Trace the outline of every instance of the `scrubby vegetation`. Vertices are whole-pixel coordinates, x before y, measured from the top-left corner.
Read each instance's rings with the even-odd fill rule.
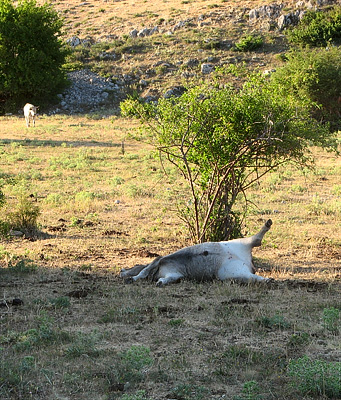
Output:
[[[315,46],[324,47],[331,44],[336,41],[340,40],[341,36],[341,6],[335,6],[330,10],[325,12],[315,11],[307,11],[298,26],[288,31],[288,37],[290,42],[304,46]]]
[[[312,104],[311,108],[314,116],[317,120],[331,123],[330,128],[333,132],[341,129],[341,111],[340,102],[341,72],[341,52],[339,47],[333,46],[323,49],[294,49],[286,54],[286,61],[284,65],[275,72],[272,76],[273,81],[277,83],[282,95],[289,93],[303,100],[308,100]]]

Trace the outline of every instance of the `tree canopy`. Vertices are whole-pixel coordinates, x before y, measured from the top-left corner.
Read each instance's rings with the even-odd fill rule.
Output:
[[[16,7],[11,0],[0,0],[0,112],[7,111],[22,105],[27,102],[37,102],[41,104],[53,98],[67,83],[65,72],[61,69],[67,54],[61,39],[61,30],[63,23],[55,10],[48,3],[38,6],[35,0],[26,0],[19,2]]]
[[[212,87],[199,86],[189,90],[179,98],[161,99],[155,105],[143,104],[131,99],[122,104],[122,111],[126,114],[133,113],[143,119],[144,134],[159,152],[161,157],[166,159],[177,167],[187,183],[187,194],[179,207],[179,215],[187,223],[193,242],[226,240],[240,235],[242,215],[235,207],[237,198],[244,197],[246,207],[248,203],[246,189],[268,172],[287,162],[307,163],[307,151],[311,144],[319,145],[327,148],[335,147],[335,138],[326,125],[320,124],[310,116],[309,99],[302,99],[289,93],[285,96],[274,84],[258,75],[254,75],[239,89],[228,87],[223,89]]]

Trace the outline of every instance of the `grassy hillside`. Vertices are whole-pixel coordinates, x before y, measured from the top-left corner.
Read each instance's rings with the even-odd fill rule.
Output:
[[[271,3],[266,1],[255,1],[243,2],[239,1],[218,3],[205,1],[180,1],[147,3],[143,1],[125,2],[64,2],[54,3],[54,7],[65,17],[65,38],[69,39],[74,36],[86,41],[84,45],[77,46],[68,60],[68,67],[72,69],[85,67],[113,79],[121,79],[123,75],[132,83],[132,87],[145,95],[160,95],[172,86],[197,82],[211,77],[202,75],[200,68],[201,63],[209,62],[216,66],[235,64],[245,64],[247,68],[264,70],[273,68],[281,64],[281,59],[277,56],[288,48],[284,34],[269,24],[268,19],[260,18],[251,22],[249,18],[249,12],[252,8]],[[234,51],[232,47],[247,34],[257,34],[263,38],[263,46],[257,51],[243,53]],[[159,32],[150,36],[130,38],[129,31],[158,27]],[[293,5],[286,10],[294,10]]]
[[[121,268],[149,262],[157,255],[163,255],[190,244],[186,229],[176,215],[177,200],[182,187],[181,179],[171,165],[162,166],[146,144],[133,139],[139,123],[120,117],[102,117],[98,114],[77,116],[39,116],[35,128],[26,129],[23,117],[15,116],[0,117],[0,187],[7,199],[1,210],[1,221],[19,211],[22,197],[27,195],[32,205],[39,207],[38,232],[33,236],[0,238],[0,398],[6,400],[29,399],[122,400],[278,399],[283,400],[340,398],[340,260],[341,160],[339,156],[312,148],[316,163],[313,169],[298,169],[291,165],[271,173],[250,190],[249,195],[255,206],[249,211],[244,229],[245,235],[255,233],[267,218],[272,218],[273,225],[260,248],[254,250],[257,273],[275,280],[267,285],[242,285],[231,282],[192,283],[186,281],[160,289],[148,282],[126,285],[117,275]],[[129,2],[54,2],[64,13],[69,24],[68,35],[86,36],[88,30],[107,26],[106,21],[116,16],[114,28],[125,34],[132,28],[154,23],[153,18],[184,18],[183,13],[198,14],[233,7],[237,10],[263,2],[225,2],[216,4],[212,1],[145,3],[141,1]],[[160,59],[170,61],[179,58],[216,55],[219,59],[233,56],[230,49],[202,49],[199,45],[206,34],[213,38],[213,27],[207,26],[203,31],[185,30],[168,40],[157,44],[150,38],[143,42],[143,51],[126,55],[106,65],[91,57],[87,62],[95,66],[129,71]],[[278,59],[275,55],[286,45],[282,35],[274,32],[273,39],[266,33],[266,46],[259,52],[239,56],[249,60],[249,67],[266,62],[261,68],[266,68]],[[179,73],[160,69],[151,85],[162,89],[178,81]],[[241,18],[240,22],[220,29],[229,29],[229,40],[250,27]]]

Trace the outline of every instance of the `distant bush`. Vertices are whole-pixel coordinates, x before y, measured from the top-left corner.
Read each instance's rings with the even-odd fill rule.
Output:
[[[263,45],[263,39],[259,36],[251,35],[247,35],[240,39],[239,42],[235,43],[233,50],[243,52],[251,51],[255,50],[259,48]]]
[[[289,41],[296,44],[314,46],[326,46],[329,42],[339,38],[341,38],[341,7],[336,7],[327,12],[317,11],[308,11],[304,16],[298,26],[293,29],[288,31],[287,34]]]
[[[281,88],[283,94],[289,93],[313,104],[313,114],[317,120],[330,121],[332,130],[337,130],[341,128],[341,107],[340,98],[341,76],[341,52],[339,47],[332,47],[327,49],[303,49],[293,50],[286,55],[287,60],[284,66],[276,71],[272,76],[272,80]]]
[[[67,53],[60,38],[61,34],[62,22],[56,11],[54,11],[48,2],[39,7],[35,0],[22,0],[15,6],[15,2],[8,0],[0,0],[0,112],[16,110],[27,102],[37,103],[41,105],[53,98],[67,83],[65,72],[61,69]]]

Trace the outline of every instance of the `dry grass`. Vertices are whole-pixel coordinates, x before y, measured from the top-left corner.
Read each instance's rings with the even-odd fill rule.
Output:
[[[68,1],[54,1],[53,6],[65,19],[66,31],[68,36],[74,35],[78,35],[83,38],[89,36],[99,39],[114,35],[120,37],[124,34],[128,34],[133,28],[140,29],[144,27],[152,27],[158,25],[165,26],[169,22],[177,22],[202,15],[222,11],[228,12],[242,8],[253,8],[270,2],[263,0],[244,1],[238,0],[230,2],[217,2],[213,0],[180,0],[147,2],[143,0],[117,1],[97,1],[81,2],[74,0]]]
[[[36,240],[20,239],[2,240],[0,249],[1,265],[1,372],[0,397],[4,399],[137,399],[257,399],[281,399],[314,398],[313,392],[304,395],[295,387],[287,369],[290,361],[304,355],[330,363],[339,360],[338,321],[332,310],[340,308],[340,158],[314,149],[317,169],[304,171],[288,167],[268,176],[250,192],[250,197],[259,206],[249,212],[244,233],[255,232],[266,218],[272,218],[274,223],[262,246],[254,252],[260,274],[275,278],[276,282],[268,286],[242,285],[215,282],[201,284],[186,282],[160,289],[149,284],[125,285],[116,275],[120,268],[150,261],[157,254],[165,254],[189,243],[186,231],[173,212],[180,181],[175,171],[170,168],[166,177],[147,146],[130,138],[137,127],[135,122],[121,118],[96,120],[85,117],[41,116],[35,129],[25,129],[23,118],[2,117],[0,121],[0,175],[9,210],[13,209],[20,193],[32,194],[41,211],[39,222],[42,234]],[[13,299],[24,301],[20,306]]]

